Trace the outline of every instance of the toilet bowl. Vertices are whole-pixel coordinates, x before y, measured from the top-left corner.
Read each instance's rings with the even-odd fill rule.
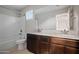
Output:
[[[17,49],[20,50],[24,50],[26,47],[26,39],[21,39],[23,40],[18,40],[16,41]]]

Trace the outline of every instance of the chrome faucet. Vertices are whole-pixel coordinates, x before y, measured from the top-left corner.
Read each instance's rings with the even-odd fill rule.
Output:
[[[69,34],[67,33],[70,32],[64,29],[63,33],[65,34]]]

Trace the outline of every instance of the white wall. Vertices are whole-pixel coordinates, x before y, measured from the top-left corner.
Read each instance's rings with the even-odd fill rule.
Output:
[[[25,19],[21,17],[17,17],[18,15],[18,11],[17,13],[14,11],[9,10],[4,8],[0,8],[0,50],[5,50],[15,46],[16,40],[19,40],[19,33],[20,29],[22,29],[24,34],[25,32],[24,33],[25,29],[24,31],[25,28],[25,24],[24,26],[25,22]]]

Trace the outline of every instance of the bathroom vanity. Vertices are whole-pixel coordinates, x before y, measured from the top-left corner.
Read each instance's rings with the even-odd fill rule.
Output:
[[[60,35],[56,34],[47,34],[33,33],[28,33],[27,36],[27,49],[33,53],[40,54],[79,54],[79,37],[78,36],[70,35],[72,36],[67,35],[63,35],[59,34]]]

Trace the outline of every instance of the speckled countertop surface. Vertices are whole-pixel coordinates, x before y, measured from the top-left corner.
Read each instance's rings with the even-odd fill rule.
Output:
[[[74,39],[79,40],[79,35],[75,35],[63,34],[51,33],[43,33],[39,32],[41,33],[37,32],[27,32],[30,34],[42,35],[47,36],[51,36],[64,38]]]

